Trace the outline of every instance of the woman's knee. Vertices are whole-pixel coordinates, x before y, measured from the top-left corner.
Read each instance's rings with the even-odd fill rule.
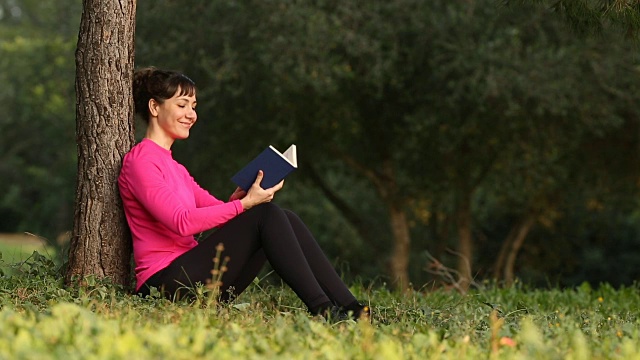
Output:
[[[288,209],[282,209],[282,210],[290,221],[292,220],[300,222],[302,221],[298,215],[294,212]]]
[[[279,212],[282,213],[282,209],[274,203],[269,202],[267,203],[263,203],[256,205],[251,208],[247,210],[237,218],[253,218],[259,221],[259,219],[263,219],[270,214]]]
[[[281,213],[284,211],[278,205],[272,202],[266,202],[255,206],[251,209],[248,211],[252,211],[260,212],[264,214],[274,213]]]
[[[277,204],[270,202],[257,205],[248,210],[247,214],[253,214],[248,216],[254,217],[258,222],[264,223],[279,222],[287,219],[287,217],[282,209]]]

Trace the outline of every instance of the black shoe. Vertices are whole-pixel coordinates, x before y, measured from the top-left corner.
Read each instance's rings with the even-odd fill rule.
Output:
[[[362,304],[358,304],[358,306],[353,310],[351,310],[351,312],[353,319],[357,321],[362,320],[372,322],[372,314],[370,306]]]
[[[352,320],[356,321],[363,320],[370,322],[372,322],[371,309],[368,305],[367,306],[359,303],[350,305],[348,309],[346,308],[336,306],[332,306],[323,311],[321,314],[326,320],[332,323],[335,323],[343,321]]]
[[[356,321],[360,320],[365,319],[370,322],[372,322],[372,314],[370,306],[364,304],[356,300],[349,304],[344,307],[343,311],[350,313],[351,317]]]
[[[336,306],[332,306],[324,311],[321,315],[330,323],[335,323],[343,321],[351,320],[352,318],[349,313],[341,308]]]

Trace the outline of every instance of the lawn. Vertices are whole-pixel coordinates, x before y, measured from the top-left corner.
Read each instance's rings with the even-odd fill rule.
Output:
[[[0,233],[0,262],[0,267],[6,270],[11,265],[25,260],[31,256],[35,250],[50,255],[51,255],[53,250],[45,246],[42,240],[35,236],[24,234],[12,234]]]
[[[374,311],[373,321],[330,323],[321,318],[309,316],[293,293],[285,287],[264,284],[258,281],[232,304],[217,304],[202,287],[195,301],[172,302],[154,297],[144,299],[128,294],[118,287],[88,277],[83,287],[67,288],[62,286],[58,269],[47,257],[35,255],[11,275],[0,277],[0,358],[25,359],[194,359],[198,358],[227,359],[477,359],[640,359],[639,289],[636,285],[617,289],[604,285],[594,288],[587,285],[572,289],[529,289],[521,284],[506,289],[488,284],[465,295],[444,290],[423,292],[399,293],[361,283],[353,284],[352,288],[359,298],[372,303]]]

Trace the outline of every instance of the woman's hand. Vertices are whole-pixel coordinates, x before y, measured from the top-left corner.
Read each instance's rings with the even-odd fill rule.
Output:
[[[264,176],[263,170],[260,170],[255,181],[247,192],[245,196],[240,200],[244,209],[247,210],[254,206],[262,203],[269,202],[273,199],[276,192],[280,190],[283,186],[284,180],[272,187],[268,189],[262,189],[260,184]]]
[[[239,187],[237,187],[237,188],[231,196],[230,195],[229,201],[239,200],[245,197],[246,195],[246,191]]]

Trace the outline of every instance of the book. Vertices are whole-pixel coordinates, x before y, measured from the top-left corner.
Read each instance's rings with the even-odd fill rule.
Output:
[[[258,155],[243,168],[234,175],[231,179],[235,184],[244,190],[247,191],[255,181],[259,170],[263,170],[264,176],[260,185],[263,189],[267,189],[276,185],[297,168],[297,160],[296,145],[292,144],[285,152],[281,153],[271,145]]]

